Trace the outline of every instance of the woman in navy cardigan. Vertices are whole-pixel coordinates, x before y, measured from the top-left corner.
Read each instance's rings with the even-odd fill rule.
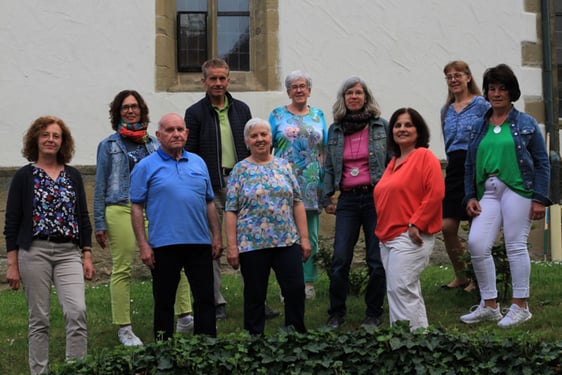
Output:
[[[84,290],[84,278],[91,279],[94,273],[91,252],[91,228],[83,182],[78,170],[67,165],[74,153],[74,141],[68,128],[61,119],[51,116],[44,116],[35,120],[24,136],[23,154],[31,163],[18,170],[12,180],[7,201],[5,227],[4,232],[8,254],[7,280],[11,288],[17,290],[20,286],[20,280],[24,287],[29,313],[29,364],[32,375],[47,372],[48,366],[51,284],[55,286],[65,319],[66,335],[66,359],[85,358],[87,350],[86,308]]]

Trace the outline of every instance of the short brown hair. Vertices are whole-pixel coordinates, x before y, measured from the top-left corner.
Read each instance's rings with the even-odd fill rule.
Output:
[[[229,67],[228,63],[224,60],[219,58],[214,58],[204,62],[201,67],[203,75],[203,78],[207,78],[208,70],[210,68],[225,68],[227,71],[227,77],[229,74]]]
[[[22,155],[28,160],[34,162],[38,161],[38,141],[40,133],[49,125],[56,124],[60,126],[62,133],[62,141],[61,146],[57,154],[57,162],[63,164],[69,163],[74,155],[74,141],[70,131],[62,119],[54,116],[43,116],[36,119],[29,128],[23,138],[23,142]]]

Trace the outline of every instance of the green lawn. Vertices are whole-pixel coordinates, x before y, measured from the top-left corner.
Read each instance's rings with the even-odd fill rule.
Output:
[[[461,290],[443,290],[440,286],[449,281],[452,273],[446,266],[430,265],[422,275],[423,290],[430,323],[436,327],[471,333],[494,332],[506,338],[527,335],[551,342],[562,340],[561,296],[562,292],[562,264],[534,262],[532,266],[532,296],[530,300],[530,308],[534,315],[532,320],[518,327],[503,330],[490,323],[468,326],[461,323],[458,317],[479,301],[475,293],[467,293]],[[0,291],[0,375],[18,375],[28,373],[27,362],[27,315],[23,291]],[[110,350],[118,344],[116,329],[111,323],[109,288],[106,284],[87,288],[89,339],[89,349],[91,353]],[[145,342],[152,342],[152,301],[150,280],[135,282],[132,295],[133,324],[137,335]],[[242,330],[242,296],[240,274],[230,274],[223,277],[224,296],[229,302],[227,309],[228,319],[217,323],[219,335]],[[326,275],[322,274],[316,286],[317,298],[306,303],[306,321],[308,329],[315,329],[323,326],[327,318],[328,298],[328,281]],[[63,322],[60,308],[53,294],[50,357],[52,363],[63,361],[65,340]],[[364,316],[363,296],[350,296],[348,300],[348,320],[340,330],[353,330],[357,328]],[[279,299],[279,287],[272,276],[268,298],[269,306],[282,310],[283,306]],[[283,323],[283,317],[267,322],[266,334],[274,334]],[[385,310],[385,327],[389,316]],[[508,301],[501,307],[509,307]]]

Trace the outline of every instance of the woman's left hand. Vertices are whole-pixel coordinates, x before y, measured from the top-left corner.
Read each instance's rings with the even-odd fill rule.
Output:
[[[546,206],[541,203],[534,201],[532,201],[531,209],[530,212],[529,216],[531,220],[540,220],[544,218],[546,210]]]

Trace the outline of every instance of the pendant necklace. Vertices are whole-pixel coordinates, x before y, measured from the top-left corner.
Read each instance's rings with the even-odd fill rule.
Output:
[[[493,132],[496,134],[499,134],[501,131],[502,130],[501,125],[497,126],[494,126]]]
[[[363,130],[360,131],[360,136],[353,139],[349,135],[349,145],[351,153],[351,157],[352,156],[354,160],[356,160],[360,150],[363,132]],[[354,177],[358,176],[359,174],[359,168],[357,167],[352,167],[350,171],[350,175]],[[352,144],[353,146],[353,142],[357,143],[357,147],[354,151]]]

